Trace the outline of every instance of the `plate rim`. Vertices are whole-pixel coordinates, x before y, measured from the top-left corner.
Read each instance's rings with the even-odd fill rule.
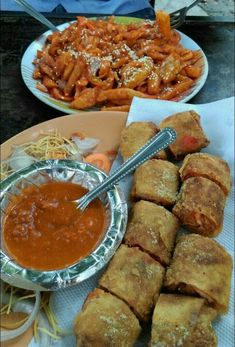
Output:
[[[34,131],[34,129],[38,128],[39,130],[40,126],[49,124],[52,122],[56,122],[66,118],[71,119],[78,117],[87,116],[87,112],[80,111],[82,112],[78,112],[71,114],[67,114],[46,120],[31,126],[19,132],[0,144],[0,148],[1,158],[3,155],[4,147],[9,145],[8,144],[11,142],[17,139],[18,137],[23,136],[29,132],[29,133]],[[95,116],[99,116],[100,113],[105,114],[109,113],[111,116],[115,116],[119,117],[120,115],[123,116],[127,116],[129,112],[117,111],[108,111],[110,112],[104,111],[91,111],[91,113]],[[5,159],[0,158],[4,161]]]
[[[51,97],[46,93],[40,92],[36,87],[37,80],[34,80],[31,75],[26,76],[27,72],[33,73],[33,66],[32,69],[24,64],[24,60],[28,58],[26,57],[33,52],[33,48],[35,44],[45,38],[52,33],[51,29],[44,32],[33,41],[30,44],[26,49],[21,59],[20,68],[23,81],[26,86],[33,95],[45,104],[61,112],[68,114],[74,114],[82,112],[98,111],[100,110],[95,108],[93,109],[81,110],[75,109],[68,107],[69,103],[61,101]],[[185,103],[191,99],[201,90],[205,83],[207,79],[209,71],[209,66],[207,58],[204,52],[200,46],[192,39],[187,35],[178,30],[176,30],[181,36],[181,40],[184,39],[191,41],[191,43],[197,46],[196,50],[200,50],[203,58],[204,66],[203,73],[200,77],[198,81],[194,84],[192,92],[187,95],[181,100],[176,102]],[[123,16],[115,16],[116,19],[127,20],[140,21],[144,21],[143,18]],[[60,24],[56,27],[59,29],[65,29],[70,24],[76,21],[71,21]],[[34,82],[33,86],[29,84]],[[96,19],[96,17],[92,17],[92,19]],[[28,72],[24,71],[28,69]],[[108,17],[105,16],[101,18]]]

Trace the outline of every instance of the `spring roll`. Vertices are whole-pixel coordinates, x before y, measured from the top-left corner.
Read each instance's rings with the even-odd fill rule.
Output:
[[[224,193],[218,185],[209,179],[202,177],[192,177],[184,181],[179,194],[175,205],[172,211],[179,219],[183,225],[184,225],[191,231],[205,236],[212,237],[216,236],[221,231],[223,224],[224,208],[226,199]]]
[[[206,346],[215,347],[217,346],[217,339],[211,325],[211,321],[215,318],[216,314],[215,310],[206,306],[203,299],[187,296],[171,294],[161,294],[155,307],[152,320],[151,340],[150,347],[160,346],[169,347],[176,347],[180,346],[187,347],[202,347]]]
[[[135,200],[139,200],[141,199],[151,201],[164,206],[170,206],[174,204],[176,200],[177,195],[179,186],[179,174],[177,166],[167,161],[161,160],[153,159],[149,160],[142,165],[137,168],[134,174],[134,178],[133,185],[131,193],[131,197]]]
[[[82,310],[75,319],[74,330],[77,340],[77,347],[133,347],[141,330],[138,320],[128,306],[121,300],[109,293],[107,293],[100,289],[96,289],[91,293],[89,294],[85,302]]]
[[[180,225],[178,219],[170,212],[163,207],[147,201],[142,200],[134,204],[130,220],[128,224],[124,240],[127,245],[140,247],[143,251],[147,252],[164,266],[169,264],[170,259],[175,240],[176,235]]]
[[[160,128],[170,127],[174,128],[177,134],[176,141],[169,145],[169,148],[175,158],[176,159],[180,159],[184,156],[189,153],[199,152],[202,148],[208,146],[209,142],[201,126],[200,121],[200,117],[195,111],[191,110],[192,111],[187,111],[174,114],[164,119],[160,124]]]
[[[155,135],[161,130],[152,122],[134,122],[129,124],[126,128],[124,128],[121,134],[120,149],[123,159],[126,160],[136,152],[147,142]],[[156,158],[166,160],[167,156],[166,151],[163,150],[156,154]]]
[[[227,162],[221,158],[207,153],[196,153],[194,154],[190,154],[186,156],[181,167],[179,171],[182,181],[192,177],[198,176],[207,178],[219,185],[219,186],[223,191],[226,196],[228,195],[231,187],[230,169]]]
[[[212,239],[195,234],[191,234],[189,235],[184,235],[179,238],[175,249],[172,261],[166,273],[164,284],[167,289],[172,292],[178,291],[185,294],[194,295],[198,295],[206,299],[211,307],[215,308],[219,312],[224,313],[228,310],[232,267],[232,261],[231,257],[219,243]]]
[[[100,279],[99,284],[101,288],[106,290],[120,298],[128,304],[139,319],[143,321],[147,321],[150,315],[160,291],[162,285],[164,273],[164,268],[147,254],[135,247],[130,248],[125,245],[121,245],[111,261],[107,270]]]

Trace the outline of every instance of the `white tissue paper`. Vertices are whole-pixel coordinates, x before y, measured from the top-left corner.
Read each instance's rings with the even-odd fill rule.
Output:
[[[159,124],[161,120],[174,113],[190,110],[195,110],[201,117],[201,124],[210,142],[209,146],[202,151],[223,157],[230,164],[232,180],[234,182],[234,98],[229,98],[214,102],[200,105],[186,104],[167,101],[134,98],[128,117],[127,124],[136,121],[151,121]],[[79,312],[86,297],[91,290],[96,287],[103,270],[91,278],[76,286],[53,293],[51,299],[51,304],[59,324],[66,336],[57,341],[53,341],[51,346],[60,347],[76,347],[76,340],[72,331],[74,318]],[[234,276],[232,280],[229,311],[226,315],[219,317],[213,324],[217,334],[219,347],[228,347],[234,345]],[[224,223],[222,232],[215,238],[219,243],[224,246],[234,259],[234,183],[232,189],[227,200],[224,217]],[[150,338],[150,332],[151,328],[149,324],[142,334],[136,346],[141,347],[147,346]],[[131,175],[119,184],[124,190],[128,199],[131,182]],[[122,163],[121,155],[118,155],[113,165],[113,170]],[[40,346],[32,340],[29,346],[32,347]]]

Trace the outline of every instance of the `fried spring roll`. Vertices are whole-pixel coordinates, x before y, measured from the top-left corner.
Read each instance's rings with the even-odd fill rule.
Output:
[[[206,299],[210,305],[218,311],[223,313],[227,311],[229,303],[230,286],[232,267],[232,261],[231,257],[222,246],[218,244],[215,240],[195,234],[188,235],[184,235],[179,238],[175,249],[172,261],[167,271],[164,284],[169,291],[179,291],[186,294],[193,295],[197,294]]]
[[[147,201],[142,200],[133,205],[131,218],[125,235],[125,243],[132,247],[137,246],[152,256],[162,264],[165,265],[169,264],[170,259],[175,240],[176,234],[180,225],[178,219],[170,212],[163,207]]]
[[[121,134],[120,149],[123,159],[126,160],[136,152],[147,142],[155,135],[161,130],[152,122],[134,122],[130,124],[125,128],[124,128]],[[156,154],[156,158],[166,160],[167,158],[166,151],[163,150]]]
[[[179,186],[179,174],[177,166],[167,161],[152,159],[154,160],[149,160],[135,170],[134,179],[131,195],[134,200],[140,200],[138,199],[148,200],[164,206],[170,206],[175,203],[178,190]]]
[[[160,346],[169,347],[176,347],[180,346],[187,347],[202,347],[206,346],[215,347],[217,346],[217,339],[211,325],[211,321],[216,317],[216,311],[206,306],[203,299],[188,296],[169,294],[161,294],[155,307],[152,322],[151,342],[150,347]]]
[[[179,219],[183,225],[184,225],[191,231],[205,236],[212,237],[216,236],[221,231],[223,224],[223,220],[225,201],[225,195],[218,185],[209,179],[202,177],[192,177],[184,181],[177,199],[177,201],[172,211]]]
[[[216,347],[217,345],[217,336],[216,336],[213,328],[211,322],[215,319],[217,315],[217,311],[214,309],[205,305],[204,304],[201,310],[197,323],[197,324],[190,337],[187,344],[187,347],[202,347],[206,346],[211,347]]]
[[[182,181],[192,177],[198,176],[207,178],[219,185],[222,190],[226,196],[228,195],[231,187],[230,170],[229,166],[226,161],[219,157],[206,153],[194,153],[196,154],[187,155],[184,160],[182,165],[179,171]]]
[[[181,159],[185,154],[197,152],[201,150],[201,148],[205,147],[210,143],[206,136],[201,126],[200,121],[200,116],[194,111],[185,111],[187,112],[182,112],[174,114],[164,119],[160,124],[160,128],[170,127],[174,128],[177,134],[176,141],[169,145],[169,148],[173,155],[177,159]]]
[[[100,279],[99,284],[102,288],[122,299],[131,307],[133,311],[140,320],[147,321],[150,315],[161,289],[164,273],[164,268],[147,254],[141,251],[137,247],[130,248],[125,245],[121,245],[111,261],[107,270]]]
[[[77,340],[77,347],[133,347],[141,330],[138,320],[128,306],[121,300],[109,293],[107,293],[100,289],[96,289],[91,293],[89,294],[85,302],[82,310],[75,319],[74,330]]]

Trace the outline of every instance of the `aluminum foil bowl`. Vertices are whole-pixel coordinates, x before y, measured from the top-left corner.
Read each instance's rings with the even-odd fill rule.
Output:
[[[107,224],[107,228],[100,243],[94,251],[86,257],[80,260],[75,264],[63,269],[51,271],[41,271],[28,269],[21,266],[7,254],[5,247],[1,227],[1,253],[0,257],[1,263],[1,279],[10,284],[21,288],[33,290],[56,290],[77,284],[90,277],[103,267],[111,258],[120,244],[125,232],[127,221],[127,206],[124,195],[118,186],[115,186],[102,196],[101,200],[105,207]],[[1,226],[4,223],[5,213],[4,213],[12,195],[16,195],[20,194],[21,190],[31,184],[40,184],[45,183],[52,179],[58,181],[66,181],[76,183],[90,190],[104,180],[107,175],[90,164],[69,160],[48,160],[35,163],[27,168],[17,171],[1,182]]]

